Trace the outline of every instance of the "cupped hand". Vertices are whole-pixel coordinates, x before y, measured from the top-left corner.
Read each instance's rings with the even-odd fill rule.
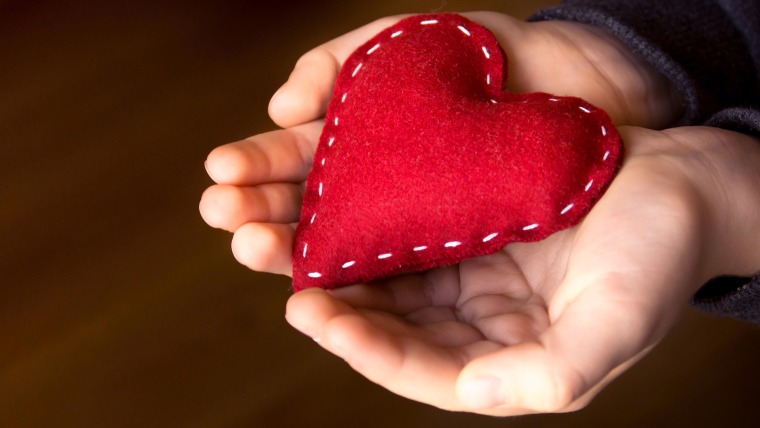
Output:
[[[736,201],[760,201],[759,175],[753,168],[760,159],[759,142],[740,134],[706,128],[683,128],[660,132],[634,128],[620,128],[629,150],[627,161],[605,195],[580,224],[537,243],[513,244],[490,256],[465,260],[456,265],[367,285],[358,285],[332,291],[308,289],[292,296],[287,306],[287,321],[369,379],[398,394],[445,409],[504,416],[538,412],[568,412],[585,406],[602,387],[638,360],[666,334],[698,286],[719,273],[747,274],[757,272],[760,255],[746,232],[760,226],[757,206],[738,207]],[[725,251],[728,244],[741,248],[755,248],[754,252]],[[740,218],[745,229],[737,230]]]
[[[545,92],[559,95],[580,97],[605,110],[617,125],[632,125],[658,129],[676,122],[682,112],[682,102],[679,94],[669,81],[610,34],[598,28],[574,22],[550,21],[527,23],[500,13],[490,12],[471,12],[463,15],[491,30],[507,54],[508,72],[507,89],[516,92]],[[381,19],[326,43],[303,55],[298,61],[289,79],[270,101],[270,115],[277,124],[285,128],[308,122],[323,116],[341,65],[353,51],[377,33],[399,21],[404,15]]]
[[[209,155],[206,166],[210,176],[218,184],[209,188],[203,195],[200,206],[201,214],[209,225],[234,232],[233,251],[237,259],[254,270],[286,274],[291,272],[290,260],[294,223],[298,221],[304,181],[310,170],[328,102],[341,65],[354,50],[377,33],[403,18],[399,16],[381,19],[326,43],[303,55],[298,61],[289,79],[272,98],[269,109],[271,118],[286,129],[256,136],[243,141],[219,147]],[[581,97],[604,109],[617,125],[633,125],[656,128],[675,121],[680,113],[680,102],[671,84],[612,37],[600,30],[577,23],[554,21],[526,23],[495,12],[476,12],[464,15],[487,27],[494,33],[509,57],[509,90],[520,92],[541,91],[560,95]]]
[[[719,177],[717,163],[748,162],[747,153],[736,154],[735,147],[747,148],[756,142],[735,134],[688,128],[660,133],[633,128],[621,130],[627,145],[627,161],[606,195],[579,226],[556,234],[539,243],[510,245],[499,253],[422,274],[403,277],[379,284],[351,286],[331,293],[310,289],[293,295],[288,305],[287,320],[372,380],[401,395],[444,408],[498,415],[571,410],[585,404],[604,384],[639,358],[665,334],[694,288],[716,273],[742,273],[750,269],[750,262],[720,255],[731,237],[746,241],[749,234],[736,234],[718,208],[739,200],[721,196],[722,184],[729,183],[733,193],[745,188]],[[340,65],[355,48],[397,19],[388,17],[325,44],[301,58],[291,76],[270,103],[270,115],[283,129],[221,147],[210,153],[206,168],[216,184],[204,193],[199,209],[209,225],[234,232],[232,247],[236,258],[251,269],[290,275],[293,236],[303,194],[303,183],[310,170],[326,106]],[[498,14],[482,13],[468,15],[495,32],[510,58],[511,90],[548,92],[582,97],[607,111],[618,125],[664,126],[678,118],[678,100],[664,80],[604,33],[578,24],[555,22],[526,24]]]

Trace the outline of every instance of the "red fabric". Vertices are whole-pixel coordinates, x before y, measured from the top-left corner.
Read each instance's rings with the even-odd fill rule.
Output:
[[[469,258],[494,253],[513,241],[538,241],[581,220],[611,182],[622,161],[622,141],[606,113],[581,99],[539,93],[517,94],[502,91],[506,77],[506,57],[493,35],[483,27],[453,13],[413,16],[381,32],[351,55],[340,72],[307,185],[293,251],[293,276],[295,292],[308,287],[332,288],[450,264]]]

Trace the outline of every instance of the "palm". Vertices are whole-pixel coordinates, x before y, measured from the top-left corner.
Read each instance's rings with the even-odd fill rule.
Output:
[[[548,376],[562,390],[539,401],[485,410],[488,414],[526,413],[525,407],[542,410],[567,410],[584,403],[585,393],[610,380],[613,369],[629,364],[658,341],[675,318],[674,302],[684,302],[700,278],[675,277],[697,262],[699,243],[689,238],[695,219],[689,196],[681,191],[679,174],[658,175],[658,169],[668,167],[667,156],[652,155],[652,146],[633,130],[626,137],[632,150],[626,165],[606,195],[582,224],[537,243],[513,244],[491,256],[465,260],[460,264],[373,284],[349,287],[329,294],[313,289],[294,295],[289,305],[290,322],[300,328],[308,324],[308,333],[319,338],[323,346],[341,356],[367,377],[399,394],[450,409],[468,408],[457,395],[456,382],[464,371],[479,370],[499,360],[502,367],[519,367],[523,378],[536,380]],[[604,353],[588,353],[590,348],[606,348]],[[673,284],[670,289],[662,289],[662,283]]]

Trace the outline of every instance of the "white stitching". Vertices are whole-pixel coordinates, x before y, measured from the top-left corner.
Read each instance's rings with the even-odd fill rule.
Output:
[[[354,78],[361,69],[363,65],[363,63],[360,63],[355,69],[352,74],[352,78],[353,76]]]
[[[498,236],[499,232],[494,232],[483,238],[481,242],[485,243],[490,241]],[[463,244],[459,241],[445,242],[444,247],[449,248],[453,248]],[[536,229],[540,226],[538,223],[533,223],[522,228],[523,231],[528,231]],[[560,214],[564,215],[574,208],[575,204],[571,203],[564,207]],[[464,34],[470,38],[471,32],[461,24],[456,27]],[[381,43],[378,43],[366,51],[366,55],[370,55],[380,48]],[[481,49],[486,59],[490,59],[491,55],[487,47],[482,45]],[[357,65],[351,76],[355,77],[362,68],[364,63],[362,62]],[[417,252],[427,250],[428,246],[423,245],[413,247],[413,251]],[[384,253],[377,256],[378,259],[387,259],[392,257],[393,253]],[[439,20],[427,20],[419,23],[422,25],[438,24]],[[356,261],[352,260],[341,265],[344,269],[355,265]],[[592,178],[584,188],[585,193],[589,191],[594,183]],[[307,275],[312,278],[319,278],[323,275],[318,272],[312,272]],[[404,33],[402,29],[391,34],[390,38],[395,38]],[[605,138],[608,134],[608,129],[603,125],[601,125],[601,133]],[[319,182],[318,196],[323,196],[323,183]],[[303,256],[305,259],[308,249],[308,243],[304,243]],[[348,92],[344,92],[341,98],[341,103],[345,103],[347,98]],[[591,110],[583,106],[577,107],[585,113],[591,113]],[[611,152],[607,150],[603,157],[604,162],[608,159]],[[489,73],[486,78],[486,84],[491,85],[491,74]],[[335,141],[334,135],[328,142],[328,147],[331,147]],[[310,224],[314,223],[317,216],[315,212],[311,217]],[[339,118],[335,116],[334,123],[335,127],[339,125]],[[548,100],[554,102],[560,101],[560,98],[552,97]],[[321,164],[324,166],[326,162],[326,157],[322,159]],[[495,104],[498,102],[494,99],[490,99],[491,103]]]
[[[487,242],[495,238],[500,233],[496,233],[496,232],[490,234],[484,238],[483,238],[482,242]]]

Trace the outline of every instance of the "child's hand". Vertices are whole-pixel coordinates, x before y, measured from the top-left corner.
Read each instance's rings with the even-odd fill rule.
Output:
[[[374,35],[403,17],[382,19],[331,41],[305,54],[298,62],[289,79],[275,95],[270,103],[270,114],[274,121],[287,129],[265,134],[217,148],[208,156],[207,171],[218,185],[210,187],[204,195],[200,205],[201,214],[209,225],[234,232],[233,251],[239,261],[254,270],[290,274],[294,223],[298,221],[304,181],[311,167],[322,124],[318,119],[324,115],[341,63],[359,46]],[[616,124],[644,126],[652,128],[663,127],[678,119],[680,102],[667,81],[613,38],[600,30],[580,24],[560,21],[525,23],[499,13],[479,12],[465,15],[494,31],[508,55],[510,90],[521,92],[539,91],[581,97],[606,110]]]
[[[699,285],[717,274],[751,275],[759,270],[760,251],[753,232],[760,228],[760,143],[742,134],[708,128],[683,128],[660,132],[621,127],[629,151],[627,161],[608,191],[581,224],[536,243],[510,245],[496,255],[466,260],[459,264],[372,285],[359,285],[332,291],[309,289],[295,294],[288,303],[287,320],[369,379],[402,396],[447,409],[498,415],[570,411],[584,406],[608,382],[638,360],[664,336]]]
[[[659,129],[675,122],[681,113],[681,100],[668,81],[609,34],[597,28],[577,23],[558,21],[527,23],[495,12],[475,12],[463,14],[468,18],[490,29],[495,35],[507,54],[509,68],[508,89],[517,92],[545,92],[566,96],[578,96],[605,110],[617,125],[633,125]],[[286,128],[314,120],[324,115],[341,65],[353,51],[377,33],[399,21],[403,16],[382,19],[333,40],[303,55],[298,61],[289,79],[275,95],[270,104],[270,115],[277,124]]]
[[[288,320],[373,380],[402,395],[437,406],[499,415],[544,411],[560,411],[582,406],[603,384],[629,366],[663,336],[696,286],[717,273],[751,274],[760,268],[751,264],[760,257],[749,232],[760,229],[760,207],[748,206],[758,200],[758,142],[738,134],[702,128],[686,128],[661,133],[636,129],[621,129],[628,149],[626,165],[605,196],[580,225],[534,244],[512,244],[500,253],[376,286],[353,286],[331,293],[310,289],[294,295],[288,305]],[[394,18],[377,22],[332,41],[304,56],[270,105],[271,118],[286,128],[215,149],[209,156],[206,169],[217,184],[208,189],[201,200],[201,214],[210,225],[234,232],[233,252],[239,261],[254,270],[290,274],[294,224],[298,220],[303,188],[322,127],[321,121],[341,62],[359,45],[399,18]],[[467,15],[495,32],[510,58],[511,90],[548,92],[581,97],[606,110],[618,125],[630,124],[656,128],[673,123],[680,114],[678,98],[665,80],[601,31],[569,22],[523,23],[493,12]],[[480,385],[469,382],[477,378],[486,378]]]

